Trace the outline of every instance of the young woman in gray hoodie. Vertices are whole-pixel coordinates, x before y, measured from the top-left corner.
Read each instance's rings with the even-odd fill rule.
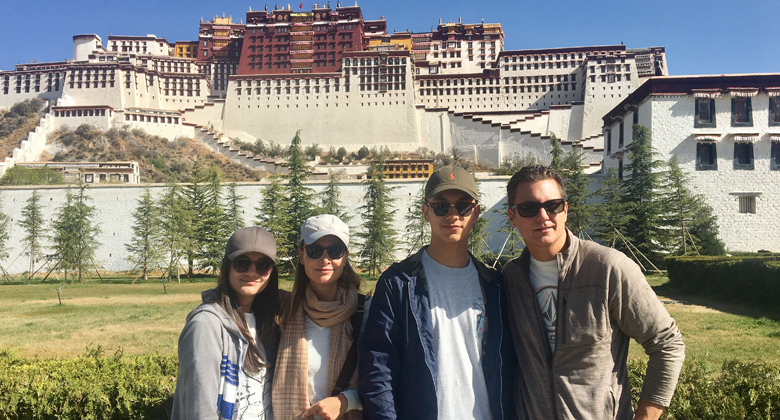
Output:
[[[271,405],[271,381],[279,339],[279,331],[275,318],[279,310],[278,275],[276,264],[276,244],[272,235],[260,227],[247,227],[235,231],[227,243],[221,266],[217,288],[202,293],[203,303],[189,314],[184,328],[180,336],[178,349],[179,369],[171,419],[274,420]]]

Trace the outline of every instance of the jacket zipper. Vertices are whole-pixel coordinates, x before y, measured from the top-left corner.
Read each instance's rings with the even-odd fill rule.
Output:
[[[421,323],[420,319],[416,316],[415,312],[409,307],[409,312],[411,312],[414,319],[417,325],[418,335],[423,345],[424,353],[425,351],[425,346],[422,342],[422,335],[420,331],[421,327]],[[438,396],[437,381],[435,377],[434,377],[432,369],[429,363],[428,358],[424,357],[425,364],[427,366],[434,385],[434,391]],[[409,305],[411,304],[412,294],[412,286],[413,285],[409,284],[408,300],[407,301]],[[424,278],[424,273],[422,275]]]

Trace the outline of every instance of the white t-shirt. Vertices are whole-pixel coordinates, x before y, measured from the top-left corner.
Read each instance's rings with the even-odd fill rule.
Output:
[[[431,309],[437,370],[437,395],[438,419],[443,420],[466,418],[478,420],[491,420],[487,389],[481,361],[482,340],[485,326],[485,305],[476,268],[471,260],[466,268],[449,268],[438,263],[423,251],[422,262],[427,281]]]
[[[549,344],[553,352],[555,351],[557,311],[558,277],[559,272],[557,259],[545,262],[541,262],[531,257],[530,270],[530,281],[542,313]]]
[[[238,397],[239,405],[238,420],[273,420],[271,385],[268,369],[263,367],[257,374],[251,375],[242,370],[239,379],[239,392]],[[256,321],[254,315],[250,313],[245,315],[250,333],[257,344],[261,355],[265,356],[265,351],[261,343],[257,340],[256,327]]]

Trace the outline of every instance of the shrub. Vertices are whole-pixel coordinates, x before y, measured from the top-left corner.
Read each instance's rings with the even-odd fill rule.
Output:
[[[665,259],[669,275],[670,284],[681,289],[684,293],[694,293],[724,300],[763,305],[775,305],[780,299],[780,255],[745,255],[728,257],[722,256],[682,257],[672,257]]]
[[[87,351],[77,358],[39,359],[17,357],[6,351],[0,352],[0,418],[13,419],[155,419],[169,418],[178,366],[176,356],[146,355],[130,359],[119,353],[107,357],[99,347]]]

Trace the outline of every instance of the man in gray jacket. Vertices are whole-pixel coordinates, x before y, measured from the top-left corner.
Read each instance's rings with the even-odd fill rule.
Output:
[[[522,169],[513,176],[507,186],[509,219],[523,238],[526,247],[521,256],[509,262],[504,268],[512,333],[520,368],[515,397],[519,419],[566,419],[589,420],[618,419],[658,419],[672,398],[684,357],[684,344],[677,326],[649,286],[638,266],[619,251],[577,238],[565,227],[568,211],[562,177],[555,171],[542,165]],[[637,410],[633,411],[626,363],[630,338],[636,339],[644,348],[649,360]]]

